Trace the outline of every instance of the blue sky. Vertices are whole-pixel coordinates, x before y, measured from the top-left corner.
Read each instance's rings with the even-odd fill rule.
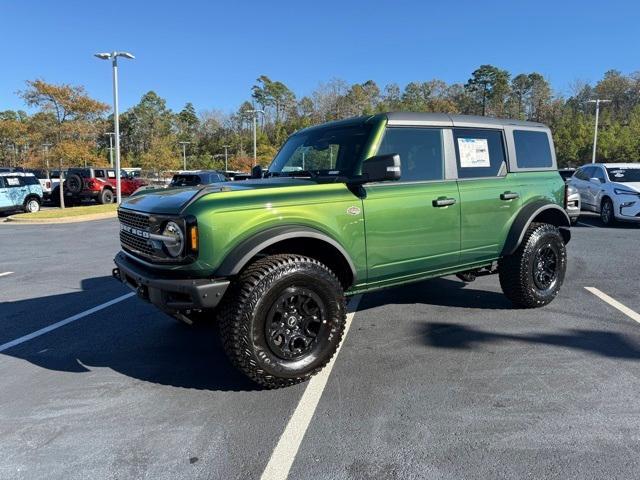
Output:
[[[137,60],[121,62],[121,103],[124,110],[137,102],[142,94],[151,89],[167,99],[169,107],[179,110],[189,100],[200,110],[218,108],[229,112],[247,98],[256,78],[262,74],[284,82],[300,96],[311,92],[320,82],[336,77],[352,83],[373,79],[380,85],[438,78],[451,82],[466,82],[471,72],[481,64],[490,63],[515,73],[537,71],[545,75],[560,94],[570,94],[570,84],[576,80],[596,82],[608,68],[630,73],[640,69],[638,29],[640,10],[639,2],[515,1],[348,1],[188,1],[67,1],[0,0],[1,45],[0,110],[25,108],[15,92],[23,88],[26,79],[44,78],[48,82],[82,84],[95,97],[111,104],[110,64],[92,57],[94,52],[122,49],[135,53]]]

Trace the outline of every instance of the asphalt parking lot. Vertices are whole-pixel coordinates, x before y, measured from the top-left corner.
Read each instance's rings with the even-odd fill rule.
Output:
[[[557,300],[540,310],[515,310],[501,294],[496,276],[484,277],[467,286],[452,276],[360,297],[345,343],[331,369],[309,383],[275,391],[260,390],[235,371],[225,359],[213,327],[194,329],[183,326],[132,296],[110,276],[113,255],[119,250],[115,220],[63,225],[0,225],[0,243],[4,252],[0,272],[0,479],[204,478],[244,479],[276,476],[290,466],[289,478],[403,479],[408,478],[637,478],[640,467],[640,338],[639,311],[640,256],[637,251],[640,228],[626,225],[603,229],[597,219],[589,217],[573,229],[567,280]],[[584,287],[592,287],[632,310],[624,313]]]

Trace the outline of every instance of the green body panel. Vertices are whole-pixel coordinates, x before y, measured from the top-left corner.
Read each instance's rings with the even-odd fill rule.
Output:
[[[209,187],[157,190],[132,197],[123,203],[123,208],[152,213],[191,215],[196,216],[199,232],[199,255],[193,263],[178,265],[154,265],[155,270],[176,270],[192,276],[212,277],[225,259],[234,249],[257,234],[273,228],[297,226],[311,228],[323,233],[341,245],[355,267],[357,280],[347,293],[352,294],[485,266],[500,257],[509,231],[519,212],[528,204],[539,200],[563,206],[564,183],[555,170],[509,173],[504,177],[423,182],[381,182],[349,187],[343,182],[325,183],[299,178],[274,178],[227,183]],[[386,119],[380,115],[363,120],[374,123],[364,157],[375,155],[384,132]],[[455,199],[455,204],[444,207],[435,207],[433,201],[440,198]],[[512,191],[520,196],[516,199],[502,201],[500,194]]]
[[[364,206],[367,240],[368,280],[370,284],[382,283],[397,277],[458,265],[460,244],[460,205],[458,189],[455,181],[398,184],[387,183],[365,186],[366,196],[363,202]],[[454,205],[443,207],[435,207],[432,202],[438,198],[452,198],[457,201]]]
[[[275,189],[244,189],[208,194],[199,199],[187,208],[184,213],[194,215],[198,221],[200,240],[200,254],[197,262],[180,268],[205,272],[211,275],[234,248],[258,233],[273,227],[298,226],[313,228],[336,240],[349,255],[356,269],[357,278],[366,280],[366,257],[364,223],[361,199],[352,193],[344,183],[318,184],[303,181],[303,185],[282,185]],[[354,214],[346,212],[352,207],[358,207],[358,213]]]

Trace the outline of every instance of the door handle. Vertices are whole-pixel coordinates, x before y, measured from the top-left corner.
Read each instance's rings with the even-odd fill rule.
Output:
[[[519,194],[515,192],[510,192],[508,191],[501,194],[500,195],[500,199],[503,200],[510,200],[517,199],[519,198]]]
[[[444,207],[452,205],[456,203],[456,199],[452,198],[441,197],[432,201],[432,203],[434,207]]]

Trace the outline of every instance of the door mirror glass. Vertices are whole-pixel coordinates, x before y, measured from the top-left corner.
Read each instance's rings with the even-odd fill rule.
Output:
[[[261,166],[262,165],[256,165],[252,168],[251,173],[251,178],[255,179],[259,179],[263,178],[263,170]]]
[[[361,178],[356,179],[358,183],[389,181],[399,180],[401,177],[401,171],[400,154],[385,154],[372,157],[364,161],[362,168],[362,173]]]

